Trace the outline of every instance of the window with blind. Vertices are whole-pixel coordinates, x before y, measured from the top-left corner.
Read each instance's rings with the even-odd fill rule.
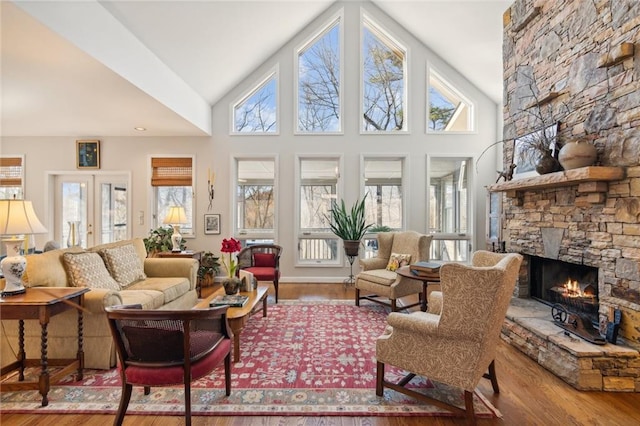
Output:
[[[24,159],[21,155],[14,157],[0,157],[0,199],[24,199]]]
[[[171,207],[176,206],[184,207],[188,223],[180,224],[180,233],[184,236],[194,236],[193,181],[193,157],[152,157],[151,162],[152,171],[151,178],[151,185],[154,190],[154,210],[153,215],[154,227],[166,225],[164,221]]]

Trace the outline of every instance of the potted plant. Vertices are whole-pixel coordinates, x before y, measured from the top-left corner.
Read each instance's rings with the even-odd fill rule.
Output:
[[[342,199],[339,205],[336,201],[332,201],[332,207],[330,210],[330,216],[325,216],[329,220],[330,228],[334,234],[343,240],[345,251],[348,256],[357,256],[361,239],[373,224],[366,224],[365,217],[365,204],[366,196],[353,205],[348,211]]]
[[[214,255],[212,252],[207,251],[202,254],[200,261],[200,265],[198,271],[198,277],[201,281],[203,286],[211,286],[214,282],[215,276],[220,268],[219,257]]]
[[[158,227],[158,228],[151,230],[148,237],[143,240],[147,252],[149,257],[155,257],[156,253],[160,252],[171,251],[173,246],[171,239],[174,230],[170,227]],[[183,239],[180,245],[181,250],[186,250],[186,245]]]

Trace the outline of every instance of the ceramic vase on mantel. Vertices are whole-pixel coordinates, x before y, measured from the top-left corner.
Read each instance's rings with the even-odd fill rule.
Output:
[[[590,166],[596,163],[597,157],[597,149],[593,144],[587,141],[581,141],[579,140],[566,143],[560,150],[558,159],[563,168],[567,170]]]
[[[561,170],[561,166],[557,159],[552,155],[551,150],[546,150],[537,163],[536,168],[537,173],[541,175],[559,171]]]

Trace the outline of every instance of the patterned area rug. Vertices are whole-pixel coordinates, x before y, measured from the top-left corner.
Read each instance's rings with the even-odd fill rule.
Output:
[[[449,416],[453,414],[434,406],[426,405],[402,394],[386,389],[383,398],[375,395],[375,341],[385,328],[387,311],[380,305],[354,306],[352,301],[314,302],[281,301],[276,305],[270,305],[267,319],[258,314],[252,317],[243,331],[241,341],[241,361],[232,366],[232,395],[224,396],[224,369],[220,366],[213,374],[192,383],[192,411],[194,415],[366,416]],[[39,413],[116,413],[121,389],[116,369],[108,371],[86,369],[83,381],[73,382],[72,376],[51,388],[48,407],[41,407],[38,391],[4,392],[0,395],[2,412]],[[145,396],[141,388],[135,387],[127,414],[163,415],[183,415],[183,387],[153,388],[150,395]],[[416,390],[450,403],[465,407],[461,391],[416,376],[411,383]],[[477,417],[501,417],[499,412],[476,390],[474,403]],[[395,381],[406,373],[388,366],[386,370],[387,379]],[[32,369],[29,374],[38,374],[38,369]]]

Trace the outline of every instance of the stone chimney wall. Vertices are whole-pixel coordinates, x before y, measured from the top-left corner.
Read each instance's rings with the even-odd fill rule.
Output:
[[[518,201],[503,195],[503,237],[507,243],[507,250],[598,267],[601,323],[605,323],[611,307],[622,309],[621,337],[632,346],[640,349],[640,2],[629,0],[563,0],[547,1],[517,0],[504,15],[504,163],[505,169],[513,160],[513,139],[559,121],[559,144],[584,138],[595,144],[598,151],[598,165],[623,167],[626,178],[608,183],[604,197],[591,199],[579,196],[577,184],[552,189],[526,190]],[[526,296],[524,287],[519,286],[520,296]],[[555,248],[550,255],[549,247]]]

